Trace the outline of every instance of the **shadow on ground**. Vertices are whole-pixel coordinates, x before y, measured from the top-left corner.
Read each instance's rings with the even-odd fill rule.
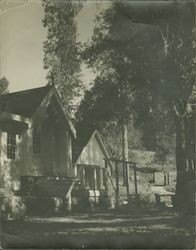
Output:
[[[110,248],[114,249],[125,248],[150,248],[189,249],[194,248],[194,241],[195,237],[194,232],[194,216],[188,216],[182,217],[171,211],[152,211],[134,211],[127,213],[110,213],[74,214],[61,217],[47,218],[27,217],[22,221],[4,221],[2,225],[2,245],[6,248],[92,248]]]

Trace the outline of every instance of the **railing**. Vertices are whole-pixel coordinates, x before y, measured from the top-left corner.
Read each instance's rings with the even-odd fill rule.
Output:
[[[120,196],[119,191],[119,183],[118,164],[121,163],[123,164],[123,168],[125,168],[126,189],[127,195],[128,206],[130,206],[130,193],[129,188],[130,184],[129,175],[129,169],[133,169],[134,173],[134,180],[135,192],[136,196],[138,192],[137,179],[137,164],[134,162],[130,161],[126,161],[118,159],[112,158],[105,158],[105,167],[107,170],[108,176],[111,182],[116,195],[116,199],[117,207],[119,204],[119,200]],[[113,162],[115,164],[116,182],[116,188],[115,186],[109,172],[108,171],[108,163],[112,164],[113,166]]]
[[[75,178],[71,177],[56,177],[36,176],[21,176],[21,186],[20,190],[22,195],[34,196],[45,197],[66,197],[68,193],[70,193],[73,188],[74,185],[77,180]]]

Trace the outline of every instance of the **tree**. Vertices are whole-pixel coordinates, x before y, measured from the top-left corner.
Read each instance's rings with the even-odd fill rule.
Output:
[[[83,56],[89,66],[96,68],[99,72],[94,84],[94,88],[91,89],[91,94],[97,96],[95,105],[93,108],[96,115],[100,114],[100,116],[96,119],[115,120],[122,129],[123,133],[123,142],[124,153],[123,155],[124,159],[128,159],[128,149],[127,126],[130,119],[131,119],[130,114],[132,99],[134,99],[134,95],[131,92],[130,84],[129,83],[131,75],[130,64],[129,58],[124,53],[123,54],[118,42],[112,41],[112,36],[114,33],[114,27],[117,23],[114,25],[108,26],[109,24],[108,20],[114,20],[115,16],[113,8],[109,8],[106,12],[102,12],[97,18],[97,26],[96,26],[93,38],[93,43],[86,47]],[[127,70],[127,74],[123,73]],[[126,79],[124,76],[126,75]]]
[[[0,80],[0,94],[4,94],[8,92],[8,88],[9,82],[6,78],[7,77],[2,77]]]
[[[130,116],[140,126],[146,129],[147,124],[146,119],[152,126],[148,129],[155,134],[159,131],[175,132],[176,136],[176,156],[177,178],[175,204],[178,209],[193,209],[193,198],[189,199],[193,194],[193,188],[188,187],[188,183],[193,183],[194,173],[191,169],[192,167],[188,166],[190,171],[187,172],[187,162],[190,140],[187,135],[189,133],[187,115],[187,107],[195,82],[195,60],[194,56],[195,42],[193,38],[194,25],[193,14],[194,5],[189,2],[182,2],[170,1],[164,5],[164,9],[159,9],[159,4],[153,4],[152,11],[146,11],[142,4],[137,4],[133,14],[133,10],[129,5],[135,5],[131,2],[124,2],[124,8],[120,8],[118,3],[111,4],[111,8],[103,12],[97,19],[98,25],[96,26],[93,38],[93,43],[87,47],[84,53],[84,57],[89,65],[96,68],[99,73],[95,81],[94,86],[88,94],[89,99],[90,113],[93,116],[99,114],[108,119],[114,117],[119,121],[125,123]],[[165,8],[166,5],[169,9]],[[142,24],[148,22],[148,24]]]
[[[154,28],[143,25],[137,25],[128,21],[119,12],[115,5],[111,5],[111,7],[101,13],[97,18],[97,22],[91,44],[87,44],[83,53],[83,57],[89,66],[94,68],[98,74],[94,82],[94,85],[91,90],[87,92],[81,105],[85,107],[82,112],[84,119],[89,120],[90,115],[93,120],[115,120],[123,128],[124,134],[127,134],[126,128],[129,123],[134,121],[139,124],[141,130],[152,130],[156,131],[156,125],[152,125],[153,115],[150,111],[154,101],[150,92],[146,93],[146,87],[150,85],[150,81],[155,84],[157,72],[153,71],[150,75],[148,70],[156,67],[157,62],[149,57],[155,50],[160,52],[161,42],[160,36],[158,32],[154,32]],[[146,135],[145,141],[149,148],[154,149],[153,145],[156,140],[153,137],[151,133],[143,133],[143,137]],[[127,158],[128,146],[127,138],[123,135],[126,153]],[[153,44],[153,40],[159,41]],[[137,115],[140,111],[140,116]],[[91,112],[89,114],[87,110]]]
[[[64,102],[68,103],[76,96],[80,93],[81,84],[80,79],[80,60],[78,50],[78,45],[76,41],[77,35],[77,27],[76,23],[75,18],[82,6],[80,1],[49,0],[42,0],[45,15],[43,20],[43,24],[47,29],[47,39],[44,43],[44,66],[48,71],[47,79],[49,84],[54,84],[63,98]]]
[[[194,211],[194,177],[193,164],[188,164],[191,145],[191,137],[190,122],[188,108],[189,101],[195,84],[195,65],[196,61],[195,54],[195,32],[196,1],[170,1],[167,3],[161,3],[155,6],[151,2],[144,6],[148,9],[152,10],[147,13],[141,5],[133,6],[133,3],[116,3],[119,7],[128,18],[133,21],[147,23],[151,23],[159,25],[160,33],[162,38],[164,55],[160,61],[160,77],[161,81],[159,84],[160,91],[159,95],[162,99],[164,104],[163,108],[169,112],[175,124],[176,140],[176,156],[177,178],[175,205],[178,209],[188,209]],[[157,15],[157,10],[160,15]]]

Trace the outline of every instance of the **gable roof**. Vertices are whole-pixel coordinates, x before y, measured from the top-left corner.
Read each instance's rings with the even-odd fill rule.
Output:
[[[29,118],[32,118],[38,111],[40,107],[40,106],[45,105],[45,100],[54,95],[62,111],[64,117],[69,127],[69,128],[75,138],[76,133],[75,129],[68,113],[62,102],[58,93],[55,87],[51,85],[45,85],[47,86],[27,90],[16,92],[1,95],[1,110],[4,112],[22,116]]]
[[[85,133],[82,133],[82,131],[77,131],[76,141],[75,139],[73,142],[72,155],[72,159],[73,163],[77,163],[78,160],[84,149],[87,145],[91,139],[91,138],[96,137],[97,140],[99,145],[101,148],[106,158],[109,158],[109,154],[103,141],[98,131],[96,130],[92,131],[92,130],[90,131],[85,131]]]
[[[2,111],[10,113],[27,117],[31,117],[41,103],[44,98],[52,87],[48,85],[45,85],[47,86],[27,90],[16,92],[1,95],[1,99]]]

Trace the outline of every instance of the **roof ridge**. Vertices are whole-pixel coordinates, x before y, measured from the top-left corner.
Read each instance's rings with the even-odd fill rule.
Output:
[[[3,94],[0,96],[12,95],[13,94],[26,93],[30,92],[34,90],[37,90],[46,88],[50,89],[52,86],[47,84],[47,85],[39,87],[28,89],[23,90],[19,91],[10,92],[10,93]]]
[[[43,98],[50,92],[52,88],[50,85],[40,87],[26,90],[14,92],[2,95],[1,97],[1,101],[3,105],[4,111],[8,112],[29,117],[30,117],[40,104]]]

